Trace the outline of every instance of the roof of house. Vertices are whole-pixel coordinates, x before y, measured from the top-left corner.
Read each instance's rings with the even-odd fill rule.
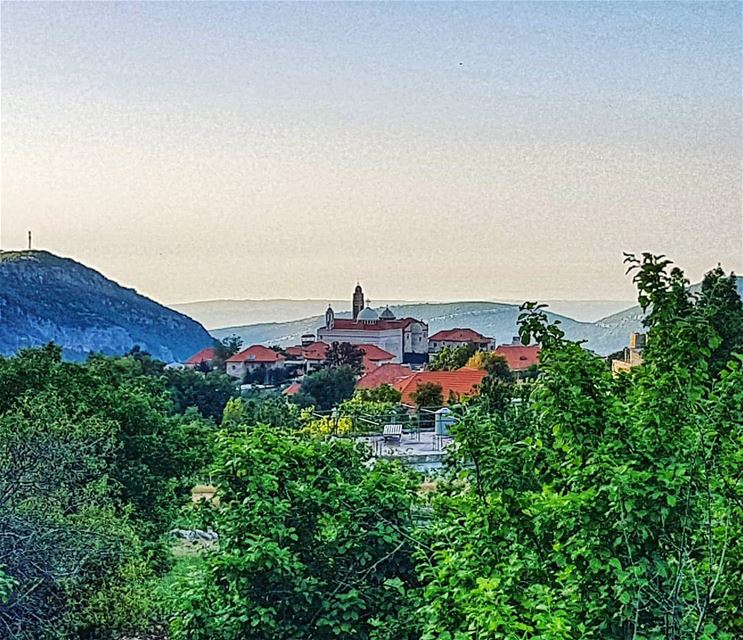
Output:
[[[395,355],[373,344],[361,344],[356,346],[362,351],[363,355],[362,364],[364,372],[370,372],[384,362],[389,361],[395,358]]]
[[[495,350],[495,352],[505,357],[510,369],[514,371],[524,370],[539,364],[539,359],[540,347],[536,345],[525,346],[521,345],[500,345]]]
[[[356,346],[364,353],[366,358],[373,361],[382,361],[394,359],[395,355],[373,344],[361,344]]]
[[[392,385],[403,378],[411,376],[413,373],[409,366],[395,363],[384,363],[372,369],[358,380],[356,387],[363,389],[372,389],[387,384]]]
[[[302,348],[303,357],[307,360],[320,361],[325,360],[329,345],[326,343],[321,341],[317,341]]]
[[[455,329],[442,330],[429,337],[429,341],[442,341],[459,342],[476,343],[489,342],[493,339],[484,336],[478,332],[468,328],[453,328]]]
[[[275,363],[285,360],[284,356],[277,352],[261,345],[253,345],[228,358],[226,362],[231,363],[249,362],[250,363]]]
[[[187,359],[185,364],[195,365],[199,364],[203,362],[209,362],[215,359],[215,347],[208,347],[201,350]]]
[[[282,395],[286,396],[290,396],[295,395],[299,392],[301,387],[301,383],[297,382],[292,382],[287,388],[282,391]]]
[[[404,329],[411,324],[415,323],[419,323],[426,326],[425,322],[409,317],[407,318],[392,320],[380,320],[372,322],[359,322],[350,318],[336,318],[333,323],[333,328],[338,329],[368,331],[380,331],[394,329]],[[324,326],[321,330],[326,328]]]
[[[291,346],[284,349],[286,355],[292,358],[303,358],[303,347],[298,345],[296,346]]]
[[[397,381],[392,385],[402,393],[402,403],[414,403],[412,396],[420,385],[427,383],[437,384],[441,385],[445,405],[452,393],[460,397],[477,395],[478,391],[477,387],[488,374],[484,371],[465,367],[454,371],[422,371]]]

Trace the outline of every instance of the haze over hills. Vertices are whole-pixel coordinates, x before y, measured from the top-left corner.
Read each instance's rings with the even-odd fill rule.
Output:
[[[70,259],[57,256],[45,251],[22,251],[18,252],[0,252],[0,354],[12,354],[22,348],[54,342],[62,347],[65,358],[76,360],[83,359],[92,352],[114,355],[126,353],[135,345],[166,362],[183,360],[213,341],[206,330],[194,320],[116,283],[96,271]]]
[[[459,302],[451,303],[414,304],[390,307],[398,318],[410,316],[421,319],[429,324],[429,335],[439,330],[457,327],[468,327],[495,339],[500,343],[510,342],[517,331],[517,319],[520,313],[518,305],[489,302]],[[219,339],[233,334],[241,337],[245,344],[261,343],[285,346],[299,342],[302,334],[315,332],[324,322],[324,316],[318,315],[302,319],[281,323],[262,323],[211,330],[212,335]],[[547,311],[551,320],[559,320],[569,339],[587,340],[587,347],[601,354],[608,354],[624,346],[628,337],[625,333],[593,323],[579,322],[571,318]],[[338,313],[337,317],[350,317],[350,313]]]
[[[212,300],[173,304],[171,307],[195,319],[211,330],[227,327],[271,323],[289,322],[322,315],[330,303],[336,312],[351,311],[350,299],[337,300],[317,299],[277,299]],[[592,322],[631,306],[633,300],[544,300],[553,312],[583,322]],[[414,305],[424,304],[420,301],[404,300],[374,300],[372,302],[374,307]],[[516,306],[523,301],[511,300],[490,300],[482,303],[502,303]],[[462,301],[457,301],[452,304],[475,304]]]
[[[492,302],[454,302],[428,304],[418,303],[391,306],[397,317],[411,316],[426,321],[429,325],[429,335],[439,330],[457,327],[469,327],[502,343],[509,342],[517,331],[518,305]],[[627,345],[630,332],[643,332],[642,311],[637,304],[592,322],[580,322],[570,317],[557,313],[550,307],[547,312],[551,320],[560,320],[562,328],[570,340],[585,340],[585,347],[605,356],[621,349]],[[211,334],[219,339],[233,334],[241,336],[245,344],[261,343],[285,346],[299,342],[303,333],[314,333],[324,322],[324,317],[320,314],[287,322],[254,323],[210,330]],[[743,299],[743,277],[737,277],[737,287],[739,293]],[[349,312],[336,314],[340,317],[351,317]]]
[[[255,343],[285,345],[298,343],[304,333],[314,333],[324,322],[325,300],[235,300],[209,301],[177,305],[178,309],[192,309],[215,322],[222,317],[241,317],[237,325],[212,329],[211,334],[195,320],[117,284],[96,271],[72,260],[41,251],[6,252],[0,252],[0,354],[11,354],[22,348],[53,342],[62,346],[67,359],[83,359],[88,353],[123,354],[136,345],[165,361],[182,361],[217,338],[238,334],[247,345]],[[416,317],[428,323],[430,332],[457,327],[469,327],[502,343],[510,341],[517,331],[518,305],[499,302],[457,302],[435,303],[375,301],[374,307],[389,305],[397,317]],[[583,322],[549,308],[548,317],[558,320],[569,339],[585,341],[585,346],[604,356],[626,346],[630,332],[642,331],[642,312],[636,304],[593,322]],[[350,317],[350,301],[330,300],[339,317]],[[593,313],[602,306],[622,303],[607,301],[581,301],[574,303],[561,301],[566,304],[593,306]],[[743,278],[737,277],[738,291],[743,299]],[[244,323],[245,317],[274,320]]]
[[[329,304],[338,312],[350,311],[351,306],[350,300],[317,299],[295,299],[277,298],[275,299],[242,299],[236,300],[224,299],[172,304],[172,308],[197,320],[208,329],[214,329],[247,324],[287,322],[324,314]],[[417,304],[412,301],[396,300],[373,300],[375,306]]]

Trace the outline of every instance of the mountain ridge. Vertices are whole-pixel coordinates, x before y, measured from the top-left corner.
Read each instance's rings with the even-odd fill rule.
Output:
[[[209,300],[172,304],[171,307],[199,321],[209,330],[214,330],[251,324],[292,321],[323,314],[330,303],[336,312],[350,311],[351,299],[297,298],[270,298],[264,299],[234,298]],[[608,315],[626,309],[634,303],[630,300],[579,300],[549,299],[543,301],[557,314],[568,317],[580,322],[594,322]],[[472,299],[441,301],[401,300],[373,299],[373,306],[380,308],[387,306],[399,307],[406,305],[429,304],[500,304],[519,305],[523,300],[493,298],[485,300]]]
[[[124,354],[136,345],[165,362],[184,359],[213,341],[204,327],[189,317],[140,294],[135,289],[121,286],[97,271],[72,259],[59,256],[46,251],[0,251],[0,354],[10,355],[20,349],[53,342],[60,345],[66,359],[79,360],[94,352],[115,355]]]
[[[428,303],[390,307],[397,317],[414,317],[429,323],[429,336],[441,329],[447,329],[459,326],[471,328],[502,343],[509,342],[517,333],[517,320],[520,310],[518,305],[490,302]],[[304,333],[314,333],[325,322],[322,314],[294,321],[250,324],[210,330],[211,335],[218,339],[233,335],[239,335],[245,344],[259,343],[286,346],[300,340]],[[569,339],[586,340],[586,346],[598,353],[607,354],[625,346],[628,335],[614,335],[614,331],[606,331],[592,323],[578,321],[547,310],[547,315],[551,321],[559,320]],[[337,317],[351,317],[348,312],[337,313]]]

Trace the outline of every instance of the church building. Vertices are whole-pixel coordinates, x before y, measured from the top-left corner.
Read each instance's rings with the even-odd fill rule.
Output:
[[[423,321],[410,318],[397,319],[388,306],[380,314],[365,302],[363,289],[357,284],[352,299],[352,318],[336,318],[333,309],[330,305],[325,315],[325,325],[317,330],[317,340],[330,344],[334,342],[345,342],[356,345],[372,344],[393,354],[396,363],[423,364],[428,361],[428,325]]]

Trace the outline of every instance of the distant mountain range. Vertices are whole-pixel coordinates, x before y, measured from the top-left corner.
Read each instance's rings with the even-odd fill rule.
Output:
[[[443,328],[468,327],[494,339],[500,343],[509,342],[517,332],[518,305],[492,302],[454,302],[428,304],[416,303],[395,305],[391,307],[397,317],[409,316],[421,319],[428,323],[430,335]],[[548,307],[548,317],[552,320],[560,320],[562,328],[570,340],[585,340],[585,346],[599,354],[606,355],[618,351],[628,344],[629,333],[643,331],[641,307],[635,305],[592,322],[580,322],[570,317],[556,313]],[[211,330],[211,334],[219,339],[233,334],[241,337],[245,344],[263,343],[285,346],[299,342],[302,334],[316,332],[317,328],[324,324],[324,316],[320,314],[286,322],[268,322],[239,325]],[[739,293],[743,299],[743,278],[738,276],[737,285]],[[350,313],[336,314],[340,317],[349,317]]]
[[[520,312],[518,305],[488,302],[458,302],[402,305],[390,307],[397,317],[415,317],[429,323],[429,335],[441,329],[459,327],[469,327],[501,343],[510,342],[517,331],[517,319]],[[318,315],[298,320],[279,323],[261,323],[216,329],[210,333],[218,339],[231,335],[239,335],[245,344],[261,343],[285,346],[298,343],[304,333],[314,333],[324,322],[324,316]],[[629,331],[639,329],[639,320],[635,329],[629,329],[630,325],[622,324],[617,325],[582,322],[548,311],[550,320],[559,320],[568,338],[587,340],[587,347],[601,354],[608,354],[621,348],[627,343]],[[340,317],[350,317],[350,312],[336,314]]]
[[[220,300],[175,305],[177,312],[110,280],[98,272],[70,259],[59,257],[44,251],[0,252],[0,354],[11,354],[22,348],[54,342],[60,345],[68,359],[83,359],[90,353],[123,354],[136,345],[163,361],[182,361],[217,339],[237,333],[246,344],[290,345],[300,342],[302,334],[315,332],[323,323],[327,300]],[[441,329],[469,327],[501,343],[510,342],[517,330],[518,305],[501,302],[463,302],[429,303],[394,301],[374,301],[374,307],[389,305],[397,317],[414,317],[427,321],[431,334]],[[629,333],[642,330],[642,313],[638,306],[629,307],[592,322],[575,320],[568,314],[556,312],[566,309],[581,310],[584,315],[595,314],[601,309],[615,310],[620,301],[556,301],[547,311],[551,320],[558,320],[569,339],[586,341],[586,347],[604,355],[617,351],[627,344]],[[225,318],[239,318],[233,326],[212,329],[211,336],[201,324],[183,313],[187,311],[210,326]],[[339,317],[349,317],[350,301],[330,300]],[[743,277],[736,282],[743,299]]]
[[[174,304],[171,307],[197,320],[210,330],[226,327],[251,325],[263,323],[289,322],[322,315],[330,303],[336,312],[351,311],[350,297],[346,300],[309,299],[215,300]],[[629,300],[580,300],[576,301],[562,300],[544,300],[553,312],[583,322],[592,322],[611,314],[627,308],[633,303]],[[382,308],[386,306],[398,307],[424,304],[420,301],[402,300],[379,300],[373,299],[373,306]],[[519,305],[521,301],[510,300],[491,300],[484,303]]]
[[[52,341],[63,347],[64,356],[69,359],[84,359],[90,351],[113,355],[123,354],[136,345],[163,361],[181,361],[213,342],[207,331],[197,322],[112,281],[96,271],[70,259],[59,257],[44,251],[7,252],[0,252],[0,354],[12,354],[22,348],[45,344]]]

